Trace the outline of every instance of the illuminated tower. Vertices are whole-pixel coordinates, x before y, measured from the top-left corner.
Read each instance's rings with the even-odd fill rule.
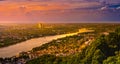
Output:
[[[43,27],[42,23],[38,23],[38,28],[43,28]]]

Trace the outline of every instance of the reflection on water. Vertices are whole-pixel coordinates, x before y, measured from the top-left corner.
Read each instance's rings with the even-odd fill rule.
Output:
[[[31,39],[17,44],[9,46],[9,47],[0,48],[0,57],[9,57],[14,56],[19,53],[23,51],[28,51],[35,47],[41,46],[41,45],[49,42],[55,39],[62,38],[68,36],[77,35],[79,33],[87,32],[91,30],[86,30],[88,31],[83,31],[79,32],[81,31],[74,33],[66,34],[60,35],[50,36],[37,38]]]

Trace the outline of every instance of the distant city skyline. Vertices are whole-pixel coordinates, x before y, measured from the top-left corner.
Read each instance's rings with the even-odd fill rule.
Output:
[[[113,23],[115,22],[119,22],[120,20],[120,0],[0,0],[0,23],[34,23],[38,22],[49,23],[72,23],[76,22],[81,23],[87,22],[88,23],[100,23],[105,22],[103,23],[109,22]],[[110,5],[107,5],[108,4]]]

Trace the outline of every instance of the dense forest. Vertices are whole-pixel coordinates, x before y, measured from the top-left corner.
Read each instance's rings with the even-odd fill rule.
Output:
[[[120,64],[120,28],[117,28],[114,32],[110,32],[108,35],[102,34],[98,36],[100,37],[98,37],[88,46],[83,49],[82,52],[79,52],[71,55],[65,56],[57,56],[53,54],[46,54],[42,55],[39,57],[35,59],[29,61],[25,64]]]

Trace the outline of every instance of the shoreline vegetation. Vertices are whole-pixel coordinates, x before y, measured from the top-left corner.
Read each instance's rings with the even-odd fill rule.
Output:
[[[47,45],[47,47],[49,47],[49,44],[53,44],[54,45],[55,44],[56,45],[57,44],[58,46],[59,44],[63,45],[64,43],[60,43],[60,40],[62,41],[62,40],[66,40],[67,41],[66,38],[70,41],[71,39],[74,39],[75,38],[76,40],[75,41],[77,42],[78,41],[78,43],[82,45],[82,47],[81,47],[80,48],[78,47],[79,45],[77,46],[78,47],[78,49],[82,49],[85,48],[85,45],[89,45],[90,42],[89,43],[82,43],[86,41],[90,41],[88,40],[89,38],[93,39],[93,37],[90,37],[88,36],[87,38],[84,39],[81,39],[82,38],[85,36],[85,34],[91,33],[91,36],[94,31],[94,30],[89,30],[85,28],[79,30],[79,32],[68,34],[62,36],[67,36],[62,38],[58,38],[59,39],[53,40],[51,42],[48,42],[49,43],[43,44],[42,46],[40,46],[41,49],[43,47],[43,48],[46,48],[46,45]],[[43,56],[41,54],[40,55],[38,54],[37,56],[36,54],[35,51],[37,51],[37,53],[39,52],[37,50],[38,50],[37,48],[39,48],[39,47],[34,48],[31,51],[28,51],[28,52],[21,52],[21,53],[19,53],[19,56],[14,56],[9,58],[5,58],[5,59],[10,60],[12,58],[13,59],[16,60],[16,59],[23,60],[23,61],[21,61],[21,63],[24,63],[24,62],[26,63],[28,61],[36,58],[40,56]],[[51,54],[51,52],[47,52],[47,49],[46,52],[45,51],[43,55],[47,53]],[[62,54],[58,54],[58,56],[62,55]],[[77,52],[80,52],[80,51],[77,51],[77,47],[76,50]],[[66,43],[66,44],[70,44],[70,43]],[[66,55],[70,55],[70,54],[66,54]],[[55,44],[55,41],[56,41],[56,44]],[[16,61],[16,62],[19,62],[19,61]],[[71,48],[72,46],[70,46]],[[72,51],[70,51],[68,53]],[[56,50],[58,50],[56,49]],[[71,53],[71,54],[73,54]],[[94,35],[93,35],[94,36]],[[69,39],[70,39],[70,40]],[[80,39],[81,39],[81,40]],[[74,41],[73,41],[74,42]],[[74,44],[73,44],[74,45]],[[45,46],[45,47],[44,46]],[[75,46],[76,47],[76,46]],[[58,51],[59,52],[59,51]],[[2,58],[1,58],[2,59]],[[24,59],[24,60],[23,59]]]
[[[103,32],[107,32],[114,31],[113,27],[114,28],[115,28],[119,26],[119,24],[110,24],[112,23],[108,24],[104,23],[103,24],[99,23],[101,24],[93,23],[94,24],[90,23],[81,23],[83,24],[77,23],[79,24],[75,23],[71,23],[65,24],[67,23],[63,24],[65,23],[57,24],[52,23],[54,24],[45,24],[39,23],[37,24],[0,24],[0,37],[1,35],[0,40],[0,48],[8,46],[19,43],[20,42],[25,41],[29,39],[41,37],[53,35],[65,34],[66,33],[71,33],[79,31],[80,28],[90,28],[96,31],[96,33],[100,34],[98,33]],[[108,28],[103,28],[106,27]],[[101,26],[98,26],[99,25]]]
[[[0,37],[1,35],[0,40],[0,48],[9,46],[15,44],[16,44],[20,42],[21,42],[34,38],[36,38],[48,36],[58,35],[62,34],[75,32],[78,31],[78,28],[73,30],[72,26],[71,28],[69,27],[65,27],[65,25],[64,25],[60,27],[56,25],[52,24],[54,25],[37,24],[31,24],[33,25],[29,24],[31,25],[27,24],[24,25],[23,23],[21,27],[21,25],[16,25],[15,23],[15,26],[11,24],[9,25],[4,25],[6,26],[2,25],[1,26],[0,34],[1,32]]]
[[[107,64],[111,63],[115,64],[117,63],[119,64],[120,62],[119,58],[120,56],[119,51],[120,53],[120,28],[117,27],[120,27],[120,24],[91,24],[87,23],[89,24],[62,24],[63,25],[59,24],[56,26],[60,26],[58,30],[60,30],[60,29],[64,31],[65,30],[69,28],[70,29],[68,31],[68,33],[70,33],[73,31],[79,31],[78,29],[83,28],[94,30],[94,32],[88,32],[76,34],[76,35],[63,38],[60,38],[56,40],[54,40],[48,43],[42,45],[42,46],[34,48],[31,51],[27,52],[21,52],[19,55],[19,57],[4,58],[0,58],[0,62],[3,63],[10,63],[14,64],[18,63],[29,64]],[[73,30],[70,32],[69,31],[70,30]],[[112,59],[114,60],[116,61],[112,61]],[[72,29],[71,28],[70,26],[72,26]],[[65,25],[69,25],[67,26]],[[69,27],[67,28],[65,27]],[[64,27],[64,30],[63,29]]]
[[[58,35],[53,36],[49,36],[37,38],[35,38],[22,42],[18,44],[12,45],[8,47],[1,48],[0,50],[1,54],[0,52],[0,57],[11,57],[16,55],[16,53],[18,57],[20,52],[21,54],[22,51],[26,51],[24,52],[29,51],[32,49],[32,48],[40,46],[43,44],[45,44],[53,40],[54,40],[66,37],[67,35],[67,37],[77,35],[79,33],[89,32],[93,32],[93,30],[88,30],[84,28],[85,29],[80,29],[80,31],[78,32],[66,34]],[[27,44],[27,45],[26,46],[26,44]],[[12,50],[11,51],[11,49],[12,49]],[[6,52],[3,52],[4,51]]]
[[[76,36],[67,37],[64,39],[57,39],[59,40],[57,41],[52,41],[51,43],[43,45],[44,46],[38,47],[33,49],[33,53],[36,54],[36,56],[36,58],[33,59],[27,62],[26,64],[35,64],[33,63],[38,64],[119,64],[120,62],[120,28],[118,28],[113,32],[109,32],[109,34],[102,34],[97,37],[98,38],[93,38],[94,36],[92,37],[93,39],[94,40],[90,42],[92,43],[88,43],[87,41],[83,43],[79,43],[79,45],[76,41],[76,37],[79,41],[82,37],[83,39],[83,36],[80,36],[78,39],[78,35]],[[56,55],[56,49],[57,47],[57,51],[58,51],[60,47],[61,48],[59,52],[57,53],[59,53],[62,55]],[[91,36],[91,33],[83,33],[86,38],[88,35]],[[78,52],[75,52],[76,50],[74,47],[77,48],[76,46],[78,45],[78,49],[80,45],[80,49],[81,50],[77,50]],[[82,44],[81,46],[81,44],[87,43],[86,42],[89,44],[85,44],[86,46],[85,45],[81,51]],[[41,53],[43,53],[39,51],[42,51],[43,50],[48,52],[46,53],[44,52],[42,56]],[[66,55],[68,53],[66,52],[70,53],[72,52],[74,53]],[[60,44],[54,43],[57,42],[58,42],[59,41]],[[71,38],[74,38],[74,40],[71,40]],[[39,55],[37,57],[37,55],[38,54],[40,54],[40,57]],[[51,51],[52,51],[52,53],[48,53]],[[73,52],[73,49],[75,50]],[[73,41],[72,43],[70,42]],[[65,51],[67,50],[67,52]],[[72,51],[70,51],[71,49]],[[64,41],[65,40],[67,41]],[[73,44],[75,45],[72,45]],[[62,51],[62,54],[61,53]]]

